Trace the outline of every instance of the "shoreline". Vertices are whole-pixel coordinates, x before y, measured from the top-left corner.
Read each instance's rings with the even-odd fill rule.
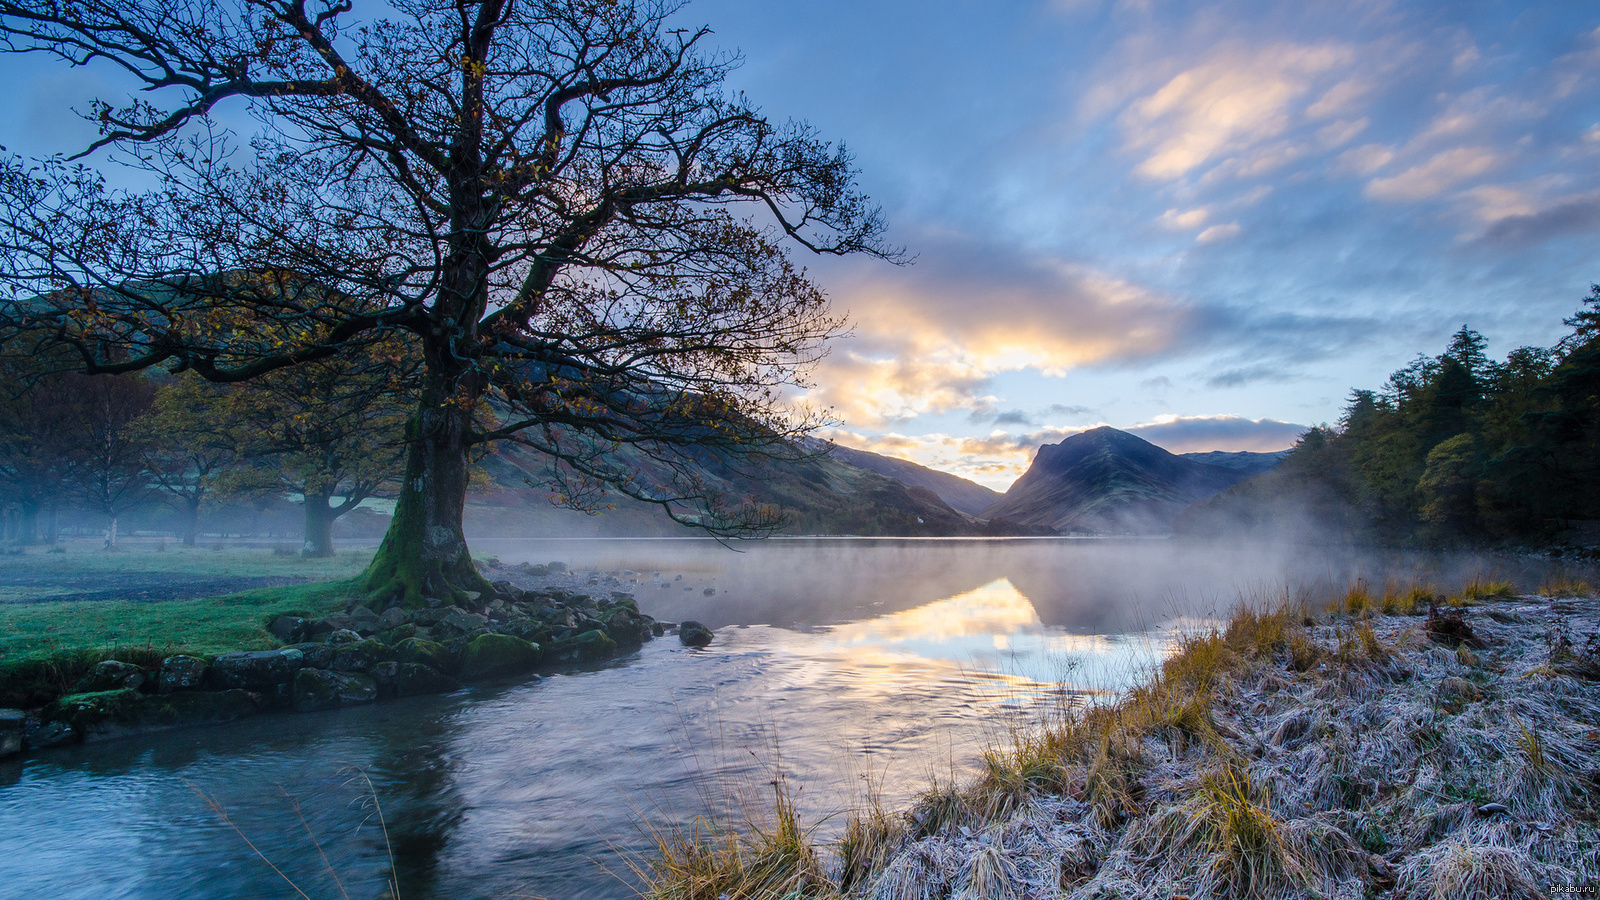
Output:
[[[540,680],[543,675],[581,670],[633,652],[654,638],[672,634],[703,647],[712,633],[696,623],[663,623],[639,612],[633,593],[605,588],[628,586],[613,573],[571,572],[563,563],[502,568],[497,562],[481,566],[497,590],[492,596],[473,598],[471,609],[434,602],[424,609],[372,611],[351,599],[323,616],[296,609],[267,614],[258,641],[277,646],[217,653],[139,648],[64,651],[52,657],[22,661],[6,670],[8,699],[26,695],[35,702],[0,710],[0,759],[83,742],[130,738],[171,729],[223,724],[263,713],[324,711],[423,694],[448,693],[472,683]],[[345,581],[307,585],[307,597],[325,593],[339,600],[350,594]],[[208,599],[223,605],[244,595]]]
[[[965,784],[933,784],[908,810],[858,809],[835,844],[816,847],[782,795],[767,820],[660,836],[656,856],[638,863],[652,900],[713,896],[894,899],[914,897],[1053,898],[1440,898],[1541,897],[1564,885],[1594,885],[1600,878],[1600,605],[1595,596],[1454,598],[1444,606],[1418,591],[1375,598],[1358,585],[1336,610],[1317,615],[1288,603],[1273,609],[1242,609],[1224,629],[1191,636],[1149,681],[1111,703],[1064,711],[992,742],[977,775]]]

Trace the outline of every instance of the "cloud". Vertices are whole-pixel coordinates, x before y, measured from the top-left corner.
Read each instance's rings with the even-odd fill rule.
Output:
[[[1242,230],[1241,226],[1236,223],[1217,225],[1207,228],[1200,233],[1196,239],[1196,244],[1206,244],[1229,239],[1238,235]]]
[[[1383,167],[1394,159],[1395,153],[1391,148],[1378,144],[1368,144],[1345,151],[1336,159],[1333,169],[1334,173],[1349,172],[1364,175],[1369,174]]]
[[[1198,208],[1184,211],[1169,209],[1160,217],[1159,221],[1162,226],[1171,230],[1188,230],[1202,225],[1208,217],[1208,211],[1204,208]]]
[[[1501,162],[1501,156],[1489,147],[1476,146],[1456,148],[1439,153],[1423,163],[1405,170],[1391,177],[1375,179],[1368,183],[1365,192],[1368,197],[1387,201],[1412,201],[1430,198],[1461,182],[1485,173]]]
[[[1154,421],[1124,429],[1174,453],[1199,452],[1212,450],[1270,452],[1290,448],[1310,427],[1268,418],[1250,419],[1234,415],[1210,416],[1159,416]]]
[[[1084,265],[938,234],[916,244],[922,255],[912,267],[894,268],[876,264],[844,265],[827,280],[837,308],[849,312],[854,336],[838,341],[812,374],[816,387],[806,399],[830,409],[852,426],[879,426],[925,414],[958,411],[993,413],[992,376],[1025,369],[1056,377],[1076,367],[1147,359],[1182,348],[1191,332],[1203,323],[1193,308],[1175,298]]]
[[[1480,238],[1480,242],[1504,248],[1519,248],[1535,245],[1556,237],[1575,234],[1589,234],[1600,232],[1600,193],[1590,193],[1560,201],[1536,210],[1528,208],[1525,203],[1513,206],[1511,198],[1502,199],[1513,211],[1498,217]]]
[[[1283,366],[1268,363],[1254,365],[1230,369],[1214,374],[1206,379],[1206,386],[1220,388],[1238,387],[1265,380],[1284,380],[1291,377]]]
[[[1153,92],[1130,103],[1120,118],[1127,146],[1145,156],[1135,169],[1137,174],[1153,180],[1173,180],[1222,158],[1238,155],[1289,130],[1322,75],[1349,66],[1355,57],[1349,48],[1335,44],[1308,45],[1277,43],[1256,48],[1232,44],[1171,78]]]

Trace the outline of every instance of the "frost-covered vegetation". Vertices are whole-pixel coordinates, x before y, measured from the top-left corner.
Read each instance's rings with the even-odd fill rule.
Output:
[[[976,775],[964,784],[933,784],[908,811],[858,810],[834,846],[816,847],[781,794],[773,822],[735,834],[715,829],[666,835],[644,871],[650,898],[870,898],[876,900],[1043,898],[1495,898],[1547,896],[1551,886],[1593,884],[1600,875],[1600,834],[1594,808],[1600,797],[1600,610],[1588,586],[1565,581],[1523,598],[1493,583],[1447,598],[1419,586],[1355,587],[1334,608],[1318,614],[1291,602],[1243,607],[1224,628],[1191,635],[1148,681],[1114,700],[1066,710],[995,740]]]

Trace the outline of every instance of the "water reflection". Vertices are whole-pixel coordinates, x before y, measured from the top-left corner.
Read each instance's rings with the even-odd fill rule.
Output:
[[[194,794],[197,787],[225,804],[234,825],[313,896],[336,895],[329,866],[351,896],[379,897],[388,876],[388,844],[396,850],[401,895],[413,900],[506,897],[613,898],[630,896],[625,857],[649,848],[639,817],[670,826],[729,803],[723,784],[764,789],[775,755],[796,788],[802,812],[815,821],[859,801],[863,772],[876,774],[891,807],[925,785],[928,774],[972,758],[1002,712],[1069,691],[1114,690],[1160,656],[1176,629],[1224,612],[1241,591],[1341,588],[1352,577],[1423,577],[1447,587],[1487,568],[1472,558],[1123,542],[772,542],[736,555],[710,542],[504,542],[494,549],[506,562],[563,560],[577,567],[640,573],[626,578],[644,610],[665,619],[699,618],[719,629],[711,648],[692,652],[667,639],[599,670],[323,714],[263,717],[226,727],[170,733],[0,762],[0,895],[139,900],[290,895],[283,882]],[[1500,561],[1497,575],[1535,586],[1542,572],[1531,562]],[[364,780],[351,781],[351,765],[369,774],[389,831],[378,828]]]

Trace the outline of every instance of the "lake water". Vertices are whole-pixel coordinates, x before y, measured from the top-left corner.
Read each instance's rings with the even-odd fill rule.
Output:
[[[558,560],[598,574],[597,593],[624,581],[643,611],[664,620],[699,619],[718,631],[710,648],[689,651],[669,636],[596,670],[320,714],[262,716],[238,724],[100,743],[0,763],[0,896],[110,899],[298,897],[273,865],[311,897],[381,897],[393,857],[403,898],[633,897],[628,861],[650,848],[651,831],[684,827],[700,814],[763,804],[780,774],[822,833],[834,833],[871,784],[891,807],[968,765],[1003,723],[1042,702],[1121,688],[1161,657],[1176,632],[1223,616],[1241,597],[1341,590],[1353,580],[1420,579],[1448,589],[1481,574],[1510,578],[1531,591],[1549,568],[1542,563],[1295,547],[1271,549],[1137,540],[773,540],[731,550],[704,540],[478,541],[474,551],[509,562]]]

